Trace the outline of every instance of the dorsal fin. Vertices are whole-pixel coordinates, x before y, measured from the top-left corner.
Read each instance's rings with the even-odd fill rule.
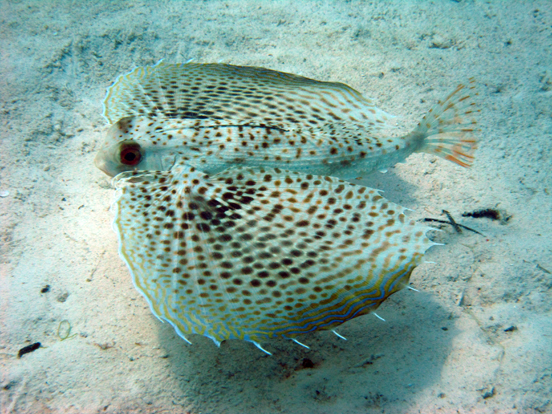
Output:
[[[174,64],[161,62],[151,67],[138,67],[131,72],[118,78],[108,90],[104,103],[104,116],[110,124],[128,116],[140,116],[152,118],[209,119],[219,119],[239,125],[302,126],[316,127],[334,123],[356,123],[375,130],[382,127],[392,116],[377,108],[370,99],[365,98],[357,91],[342,83],[322,82],[303,77],[262,68],[215,64],[188,63]]]

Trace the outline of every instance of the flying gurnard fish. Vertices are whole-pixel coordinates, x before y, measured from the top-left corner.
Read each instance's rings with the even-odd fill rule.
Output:
[[[186,341],[186,334],[203,334],[218,344],[225,339],[246,339],[265,351],[259,343],[273,337],[293,339],[307,332],[334,328],[351,318],[374,311],[385,299],[407,285],[412,272],[432,243],[425,235],[429,228],[406,217],[404,208],[384,199],[376,190],[338,179],[363,175],[405,159],[412,151],[432,152],[466,167],[471,164],[476,142],[472,135],[474,126],[473,81],[458,88],[429,112],[413,132],[402,138],[377,139],[373,136],[389,117],[354,90],[342,84],[321,82],[264,69],[213,64],[160,65],[139,69],[119,78],[109,90],[105,103],[105,116],[112,124],[106,142],[96,157],[96,165],[113,178],[117,192],[114,227],[119,237],[120,254],[130,270],[134,283],[159,319],[169,322]]]
[[[377,136],[391,117],[349,86],[339,83],[322,82],[261,68],[235,66],[223,64],[168,64],[161,62],[152,67],[141,67],[119,78],[109,89],[104,104],[104,116],[112,126],[96,158],[96,165],[110,176],[126,171],[141,170],[168,171],[175,163],[183,162],[209,174],[220,172],[233,165],[279,168],[347,179],[362,177],[376,170],[382,170],[404,160],[412,153],[423,152],[434,154],[465,167],[472,165],[476,142],[473,133],[477,111],[474,101],[476,94],[474,80],[458,87],[429,111],[414,130],[405,136],[381,138]]]

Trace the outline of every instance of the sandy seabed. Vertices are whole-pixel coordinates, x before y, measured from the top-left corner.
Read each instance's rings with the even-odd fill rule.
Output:
[[[0,404],[2,413],[537,413],[552,413],[552,2],[455,0],[382,2],[232,1],[2,1],[0,5],[1,78],[0,209]],[[442,210],[482,235],[445,226],[432,237],[446,245],[430,249],[425,262],[414,271],[410,282],[420,293],[405,289],[392,297],[377,311],[387,322],[368,315],[346,322],[338,331],[349,340],[343,341],[330,332],[317,332],[300,338],[310,350],[281,339],[262,344],[274,354],[269,357],[245,341],[226,341],[218,349],[209,339],[193,335],[191,347],[153,316],[118,256],[110,206],[114,195],[107,177],[93,166],[93,159],[108,127],[101,115],[104,92],[117,76],[137,66],[153,64],[163,57],[167,62],[198,61],[260,66],[324,80],[345,82],[375,100],[379,107],[397,116],[398,132],[411,130],[431,105],[464,80],[475,76],[481,88],[480,145],[473,168],[464,169],[430,155],[414,155],[384,174],[371,174],[364,184],[384,190],[387,198],[413,210],[412,217],[444,219]],[[486,208],[499,210],[502,220],[462,217],[463,213]],[[42,347],[18,358],[19,349],[39,341]]]

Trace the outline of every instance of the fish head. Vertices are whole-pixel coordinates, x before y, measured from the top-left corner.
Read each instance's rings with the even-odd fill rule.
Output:
[[[95,159],[95,166],[111,177],[126,171],[140,171],[147,170],[154,171],[169,170],[174,164],[176,159],[186,159],[183,155],[185,148],[181,143],[171,142],[166,133],[166,128],[161,131],[151,119],[136,117],[128,117],[120,120],[111,126],[107,133],[106,138]]]

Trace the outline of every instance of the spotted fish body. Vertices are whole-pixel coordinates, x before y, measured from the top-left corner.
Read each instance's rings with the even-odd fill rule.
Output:
[[[467,85],[460,85],[445,99],[432,108],[414,131],[404,137],[382,138],[380,132],[391,117],[355,90],[343,84],[324,82],[260,68],[215,64],[166,64],[162,62],[152,67],[139,68],[119,78],[109,90],[105,102],[104,116],[112,126],[96,159],[97,166],[111,176],[124,171],[141,170],[169,170],[175,163],[184,162],[206,173],[213,174],[235,165],[258,167],[283,168],[342,178],[356,178],[405,160],[412,152],[426,152],[438,155],[463,166],[471,165],[476,144],[473,134],[477,111],[474,101],[476,94],[473,79]]]
[[[236,167],[215,175],[207,175],[185,164],[177,164],[169,171],[139,171],[122,173],[113,179],[119,194],[115,203],[116,216],[114,226],[119,236],[121,256],[129,267],[136,287],[145,296],[157,318],[171,323],[182,337],[192,333],[205,335],[218,343],[227,339],[240,339],[258,343],[274,337],[293,338],[304,333],[333,328],[350,319],[373,311],[389,296],[407,285],[412,271],[420,262],[425,251],[434,244],[425,235],[428,228],[407,218],[401,207],[384,199],[376,190],[332,178],[276,169]]]

